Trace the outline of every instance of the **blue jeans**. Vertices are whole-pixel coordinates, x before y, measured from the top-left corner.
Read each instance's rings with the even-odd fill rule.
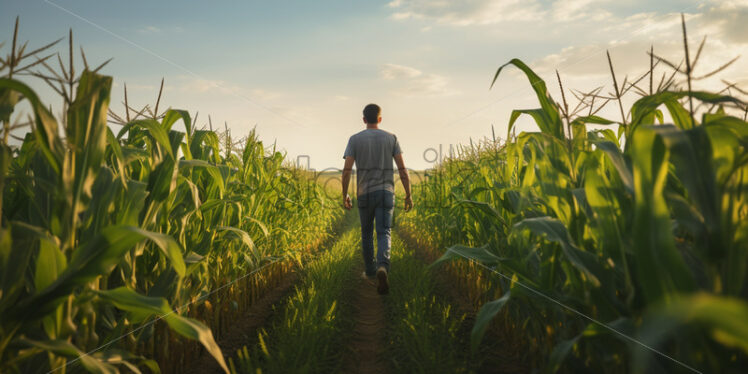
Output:
[[[361,234],[362,250],[366,273],[371,276],[375,275],[377,267],[383,266],[389,272],[390,260],[391,232],[393,209],[394,211],[394,193],[384,190],[378,190],[357,197],[359,214],[361,223]],[[375,262],[374,255],[373,232],[374,226],[376,222],[376,228],[378,248]]]

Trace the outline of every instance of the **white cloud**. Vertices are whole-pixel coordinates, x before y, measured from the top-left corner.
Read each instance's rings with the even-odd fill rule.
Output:
[[[543,78],[555,80],[554,70],[558,70],[562,76],[575,80],[595,81],[602,85],[610,84],[610,73],[605,50],[610,52],[619,85],[626,75],[629,82],[647,72],[649,68],[649,58],[647,53],[651,45],[647,40],[636,40],[614,44],[594,44],[570,47],[532,62],[530,66]],[[744,47],[739,49],[730,48],[718,40],[708,40],[694,71],[695,76],[702,76],[729,61],[737,55],[748,53],[748,48]],[[746,89],[746,82],[739,79],[745,77],[744,71],[748,68],[748,61],[738,60],[732,67],[709,79],[694,82],[695,89],[719,90],[725,87],[720,78],[725,78],[733,82],[737,81],[740,88]],[[675,64],[683,63],[684,57],[682,42],[676,39],[669,42],[661,42],[654,44],[655,55],[665,58]],[[655,74],[655,86],[665,71],[669,75],[672,69],[664,64],[660,63]],[[691,50],[691,59],[696,51]],[[696,44],[692,41],[692,48]]]
[[[531,66],[540,73],[551,73],[555,70],[559,70],[563,75],[586,76],[608,76],[610,72],[607,60],[606,51],[610,51],[611,57],[617,75],[635,74],[647,70],[649,65],[648,53],[651,45],[649,41],[642,40],[613,43],[600,43],[567,47],[557,53],[551,54],[533,62]],[[668,42],[661,42],[654,45],[655,54],[677,62],[681,57],[682,45],[676,40]]]
[[[387,5],[394,10],[392,17],[397,20],[415,19],[430,20],[442,24],[461,26],[476,25],[487,25],[510,21],[572,22],[579,20],[601,22],[612,18],[613,14],[603,7],[614,2],[610,0],[557,0],[550,3],[537,0],[464,0],[460,1],[438,0],[394,0]]]
[[[393,64],[385,64],[380,71],[382,78],[389,80],[393,80],[410,79],[418,77],[424,74],[420,70],[410,67],[401,65]]]
[[[565,22],[578,20],[593,21],[601,21],[612,17],[613,14],[598,5],[609,3],[609,0],[558,0],[553,3],[551,7],[553,21]]]
[[[396,0],[389,3],[389,7],[396,9],[392,16],[396,20],[413,19],[422,19],[433,20],[438,23],[461,26],[493,24],[504,21],[518,21],[537,20],[545,14],[537,0],[466,0],[460,1],[438,0]]]
[[[715,1],[716,5],[708,9],[703,15],[703,23],[707,26],[712,26],[716,28],[720,37],[733,42],[744,44],[748,43],[748,1],[744,0],[725,0],[723,1]]]
[[[393,11],[392,18],[398,20],[406,20],[410,19],[431,21],[440,24],[456,26],[487,25],[510,22],[539,22],[557,24],[584,22],[595,28],[595,32],[615,32],[620,37],[631,36],[626,31],[630,31],[637,35],[649,34],[653,35],[663,30],[671,30],[671,26],[680,22],[680,11],[672,13],[641,12],[625,17],[617,14],[612,6],[621,4],[612,0],[556,0],[552,1],[532,0],[393,0],[387,4]],[[712,27],[708,31],[716,30],[726,38],[739,43],[748,43],[748,34],[745,30],[745,26],[748,22],[748,0],[713,0],[698,7],[685,8],[696,12],[694,13],[684,10],[688,21],[700,19],[702,28]],[[648,3],[644,1],[636,1],[642,10]],[[424,26],[421,31],[428,31],[431,26]]]
[[[386,80],[396,81],[401,84],[399,88],[397,88],[396,93],[405,96],[444,96],[457,94],[460,92],[448,88],[447,79],[441,75],[425,73],[415,68],[396,64],[384,64],[380,70],[380,76]]]
[[[681,19],[679,14],[637,13],[599,30],[603,38],[609,34],[614,41],[572,45],[534,61],[529,64],[542,77],[549,81],[555,81],[554,70],[558,69],[568,88],[578,88],[578,84],[587,85],[589,90],[594,86],[605,85],[604,93],[612,91],[610,73],[605,52],[610,51],[619,85],[626,75],[630,81],[647,72],[649,68],[649,58],[647,53],[653,44],[655,55],[665,58],[676,65],[684,61]],[[703,76],[739,55],[748,55],[748,38],[744,25],[748,24],[748,1],[744,1],[738,6],[734,1],[721,1],[702,9],[700,13],[686,15],[692,64],[703,35],[708,35],[705,46],[695,67],[694,76]],[[713,91],[718,91],[724,88],[723,78],[738,85],[740,89],[746,90],[746,71],[748,71],[748,61],[739,60],[725,70],[710,78],[694,81],[694,89]],[[668,76],[673,70],[661,63],[655,74],[655,86],[665,72]],[[682,83],[685,79],[679,74],[677,81]],[[648,86],[646,79],[642,87]]]
[[[678,40],[682,40],[681,16],[680,13],[675,13],[639,12],[626,17],[613,17],[602,27],[598,31],[601,35],[610,36],[609,39],[614,41],[621,40],[629,41],[634,40],[646,39],[656,43],[663,40],[669,41]],[[712,33],[712,29],[706,28],[701,20],[702,14],[685,14],[685,18],[688,28],[690,37],[697,34],[693,32],[698,30],[698,34]]]

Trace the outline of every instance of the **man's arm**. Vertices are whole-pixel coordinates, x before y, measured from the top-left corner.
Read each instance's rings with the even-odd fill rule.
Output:
[[[345,209],[351,209],[352,207],[351,199],[348,193],[348,189],[352,172],[352,168],[355,160],[352,156],[346,156],[344,166],[342,173],[342,191],[343,201]]]
[[[398,170],[401,182],[405,191],[405,196],[404,207],[405,211],[410,210],[413,206],[411,195],[411,189],[409,177],[409,173],[404,164],[402,153],[397,153],[394,157]]]

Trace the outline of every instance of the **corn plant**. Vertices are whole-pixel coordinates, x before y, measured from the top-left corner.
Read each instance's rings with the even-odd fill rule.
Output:
[[[656,90],[638,90],[642,96],[625,112],[620,99],[623,92],[639,86],[641,79],[619,86],[612,66],[615,93],[605,98],[594,91],[582,98],[620,104],[622,119],[615,121],[597,116],[591,104],[588,112],[571,112],[564,96],[560,104],[552,99],[543,80],[517,58],[497,70],[494,83],[506,66],[512,65],[528,76],[541,108],[513,111],[510,117],[506,144],[472,147],[442,164],[413,194],[423,199],[406,219],[410,230],[437,237],[433,242],[450,247],[440,260],[466,257],[489,267],[503,291],[503,297],[485,303],[478,315],[472,336],[472,347],[476,349],[490,320],[498,316],[503,328],[521,330],[529,349],[536,352],[537,363],[547,371],[661,372],[666,371],[740,372],[748,361],[747,257],[748,253],[748,188],[748,123],[738,115],[745,113],[746,103],[728,94],[692,90],[692,65],[687,57],[686,69],[670,64],[687,78],[683,89],[670,78]],[[540,131],[512,136],[512,127],[519,116],[530,115]],[[673,122],[662,125],[664,108]]]
[[[31,55],[15,48],[15,36],[10,58],[1,60],[8,72],[0,81],[0,112],[6,141],[2,145],[0,192],[2,204],[0,235],[0,372],[86,371],[112,373],[124,368],[135,373],[146,367],[152,371],[181,372],[189,364],[187,352],[196,352],[183,338],[197,342],[227,371],[226,364],[213,336],[225,330],[233,306],[247,306],[294,264],[293,258],[310,249],[337,217],[321,188],[297,170],[285,167],[283,154],[266,148],[253,131],[246,139],[240,155],[230,148],[222,154],[217,135],[211,131],[196,130],[189,112],[169,109],[160,114],[157,103],[150,116],[129,117],[117,131],[107,126],[112,78],[100,75],[87,66],[79,75],[75,74],[71,32],[69,66],[58,57],[62,73],[32,73],[60,91],[64,110],[59,121],[28,85],[16,78],[20,59]],[[11,125],[16,106],[25,101],[31,109],[31,131],[23,136],[14,135],[23,127]],[[19,147],[9,146],[8,135],[23,139]],[[34,65],[54,72],[43,57]],[[186,131],[173,129],[180,120]],[[263,269],[255,278],[247,276]]]

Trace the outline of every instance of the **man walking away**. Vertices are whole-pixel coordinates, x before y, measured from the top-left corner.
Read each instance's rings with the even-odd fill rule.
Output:
[[[361,238],[366,277],[377,277],[378,281],[377,292],[384,295],[389,291],[388,276],[390,265],[391,228],[394,205],[394,172],[392,162],[394,157],[405,192],[404,210],[408,212],[413,206],[408,172],[405,167],[399,143],[395,135],[378,128],[382,120],[380,107],[375,104],[368,104],[363,111],[363,120],[367,128],[350,137],[344,153],[345,161],[342,176],[342,192],[345,209],[351,209],[352,205],[348,190],[353,163],[357,169],[357,197],[361,228]],[[376,223],[377,242],[378,246],[376,260],[374,259],[373,236],[374,223]]]

